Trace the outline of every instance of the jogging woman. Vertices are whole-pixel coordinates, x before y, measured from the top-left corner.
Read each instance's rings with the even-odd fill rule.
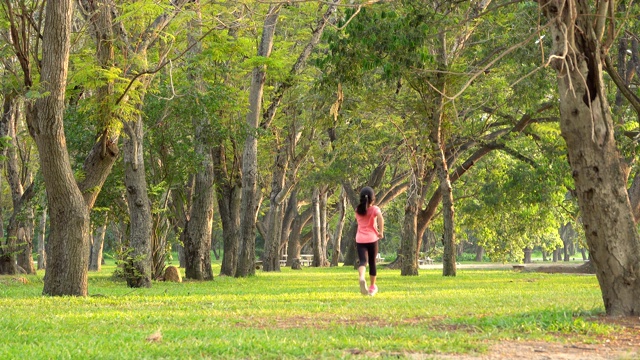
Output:
[[[377,273],[376,268],[376,258],[378,251],[378,241],[384,237],[384,220],[380,209],[374,205],[375,201],[375,195],[372,187],[364,187],[360,193],[360,202],[356,209],[356,218],[358,226],[356,237],[356,242],[359,261],[359,268],[358,266],[360,290],[363,295],[375,295],[378,291],[376,280]],[[367,261],[369,265],[370,285],[368,289],[365,278],[365,274]]]

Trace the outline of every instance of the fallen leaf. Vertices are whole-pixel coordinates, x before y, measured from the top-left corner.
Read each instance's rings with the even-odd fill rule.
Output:
[[[149,342],[158,342],[162,340],[162,335],[160,329],[155,332],[147,337],[146,340]]]

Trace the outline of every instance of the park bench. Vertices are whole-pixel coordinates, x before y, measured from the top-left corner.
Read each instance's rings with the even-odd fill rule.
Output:
[[[315,257],[311,254],[301,254],[300,257],[300,262],[302,266],[311,266],[313,262],[313,257]],[[279,260],[281,268],[282,267],[286,266],[287,255],[283,255],[281,259]],[[255,264],[256,268],[257,269],[261,269],[263,265],[263,261],[261,260],[256,260]]]
[[[376,256],[376,264],[384,261],[385,259],[386,258],[382,258],[379,252]]]
[[[302,266],[311,266],[313,262],[314,255],[310,254],[301,254],[300,257],[300,261]]]
[[[419,265],[429,265],[433,264],[433,260],[429,257],[426,257],[422,259],[419,259]]]

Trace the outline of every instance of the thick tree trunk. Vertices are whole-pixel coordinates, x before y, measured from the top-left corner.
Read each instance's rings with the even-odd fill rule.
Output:
[[[126,256],[124,271],[128,286],[136,288],[141,287],[151,287],[151,247],[150,249],[152,227],[151,206],[147,191],[147,184],[145,176],[145,168],[143,154],[143,125],[142,118],[138,117],[135,121],[129,122],[124,125],[124,129],[127,136],[124,142],[124,149],[125,183],[130,222],[129,244],[130,248]]]
[[[46,189],[51,222],[47,252],[48,256],[48,264],[44,279],[43,294],[58,296],[66,295],[87,296],[87,254],[89,242],[89,215],[87,207],[75,181],[66,146],[63,124],[64,100],[69,55],[71,22],[73,12],[71,0],[61,0],[46,3],[45,30],[42,41],[43,53],[42,58],[41,83],[47,95],[35,101],[34,114],[29,125],[29,129],[36,142],[39,152],[41,169]]]
[[[557,73],[558,87],[560,99],[561,131],[567,145],[569,162],[571,166],[588,246],[602,293],[605,308],[608,315],[640,315],[640,242],[626,187],[626,177],[620,162],[620,155],[615,144],[613,123],[603,80],[601,55],[603,51],[598,35],[605,31],[598,26],[607,19],[606,11],[599,11],[597,16],[604,20],[594,23],[594,15],[590,10],[590,2],[586,0],[553,0],[541,2],[543,11],[551,21],[554,57],[550,63]],[[610,3],[599,2],[600,10],[606,10]]]
[[[242,172],[241,237],[240,253],[238,266],[235,277],[244,277],[255,274],[255,240],[256,220],[259,202],[257,170],[257,136],[253,131],[257,129],[260,123],[260,118],[264,87],[266,76],[266,70],[264,65],[253,69],[251,85],[249,92],[249,110],[247,114],[247,122],[248,133],[245,143],[242,160]],[[258,56],[269,57],[272,49],[277,21],[282,4],[275,4],[270,6],[264,22],[262,37],[257,54]]]

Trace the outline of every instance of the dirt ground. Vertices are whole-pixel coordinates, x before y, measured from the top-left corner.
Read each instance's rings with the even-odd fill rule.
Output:
[[[640,359],[640,317],[630,317],[610,318],[603,317],[591,320],[599,322],[621,326],[621,331],[617,334],[602,338],[596,344],[585,344],[565,342],[521,341],[507,341],[491,344],[487,353],[479,355],[453,355],[445,354],[428,357],[426,355],[423,359],[453,360],[505,360],[509,359],[538,360],[634,360]]]
[[[508,360],[512,359],[535,360],[634,360],[640,359],[640,346],[620,348],[612,344],[593,345],[577,344],[569,345],[565,344],[527,341],[517,342],[510,341],[492,345],[487,353],[480,355],[445,355],[425,356],[421,359],[454,360]]]

